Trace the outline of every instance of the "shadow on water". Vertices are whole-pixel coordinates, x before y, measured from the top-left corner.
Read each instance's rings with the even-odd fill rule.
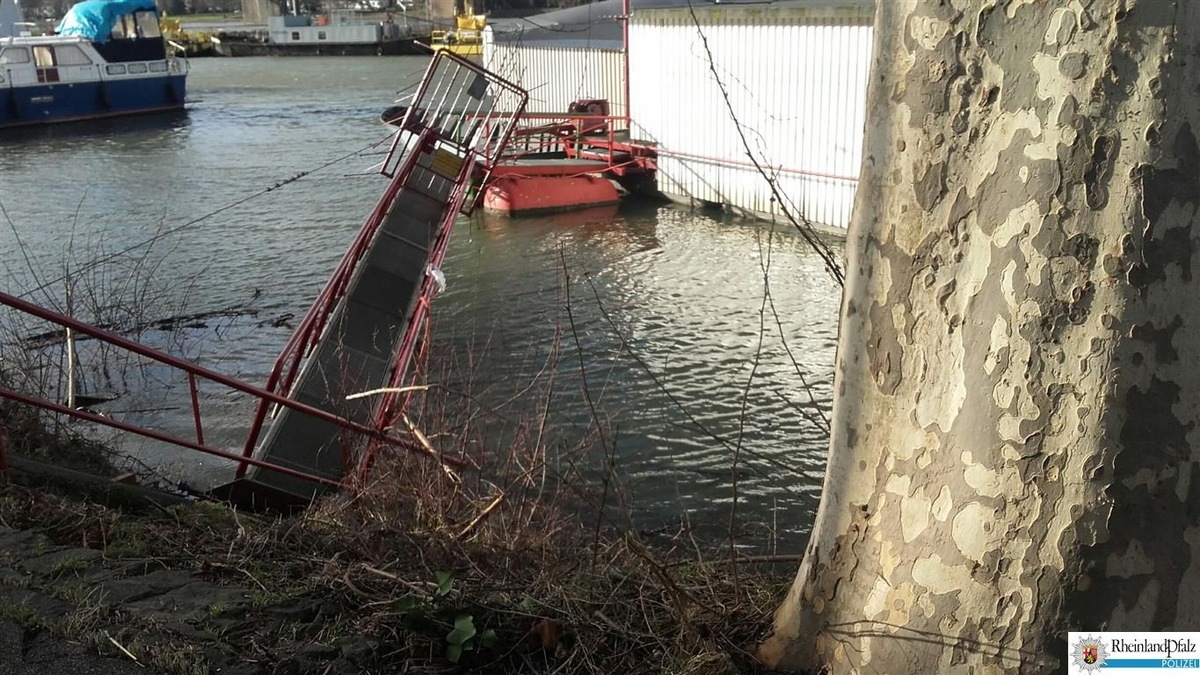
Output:
[[[0,130],[0,143],[40,142],[67,143],[98,141],[109,143],[122,137],[137,135],[139,143],[156,140],[190,127],[191,120],[187,109],[141,114],[119,117],[76,121]]]

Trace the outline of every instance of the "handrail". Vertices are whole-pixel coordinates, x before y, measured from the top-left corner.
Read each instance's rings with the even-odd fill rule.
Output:
[[[433,457],[441,463],[456,467],[466,465],[460,460],[433,454],[418,444],[386,434],[378,430],[222,374],[199,365],[143,345],[130,339],[45,308],[4,292],[0,292],[0,304],[24,313],[94,338],[186,373],[192,378],[198,377],[322,420],[388,445],[401,447]],[[210,454],[258,466],[326,485],[339,483],[320,476],[234,454],[204,445],[199,420],[199,403],[196,387],[190,386],[193,413],[199,437],[196,442],[63,406],[50,401],[0,387],[0,397],[32,405]]]
[[[236,454],[207,446],[200,442],[194,442],[172,435],[148,429],[100,415],[82,409],[72,408],[8,389],[0,387],[0,397],[114,428],[127,432],[231,460],[241,462],[247,462],[259,467],[333,488],[340,488],[341,482],[300,471],[296,469],[254,459],[243,458]]]

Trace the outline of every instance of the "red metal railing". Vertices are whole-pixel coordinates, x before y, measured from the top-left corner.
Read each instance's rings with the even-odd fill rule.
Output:
[[[621,116],[599,115],[572,113],[530,113],[521,115],[521,122],[541,122],[520,127],[514,131],[513,140],[502,159],[492,171],[509,175],[522,175],[518,163],[524,160],[535,160],[540,153],[561,152],[568,158],[593,160],[603,162],[606,166],[599,169],[587,169],[584,173],[604,173],[620,176],[633,173],[652,172],[656,170],[656,149],[652,146],[628,139],[627,119]]]
[[[2,398],[234,461],[240,478],[251,465],[335,488],[344,483],[319,475],[252,457],[271,407],[281,406],[336,425],[343,433],[352,432],[367,437],[372,452],[362,466],[382,447],[397,446],[416,451],[452,466],[463,466],[462,461],[443,457],[419,444],[387,434],[386,430],[398,416],[408,397],[389,394],[381,398],[375,410],[373,427],[288,398],[305,361],[328,332],[329,324],[395,200],[414,171],[422,152],[447,151],[460,159],[453,186],[427,262],[440,266],[457,213],[473,209],[480,199],[468,199],[469,189],[486,181],[495,163],[499,160],[528,98],[525,91],[453,53],[441,52],[434,56],[380,171],[392,179],[338,265],[275,362],[264,388],[256,387],[2,292],[0,304],[148,359],[186,374],[195,438],[107,417],[7,388],[0,388]],[[198,380],[209,381],[252,396],[258,401],[241,455],[206,444]],[[393,361],[388,381],[394,384],[410,378],[409,368],[435,289],[427,274],[421,284],[419,296]],[[501,115],[492,114],[489,89],[498,87],[515,96],[519,104],[514,112]],[[349,456],[343,456],[343,480],[354,478]],[[4,440],[0,435],[0,473],[7,469]]]
[[[236,476],[242,477],[249,465],[333,487],[343,484],[330,478],[252,458],[270,409],[279,405],[336,425],[340,430],[366,436],[371,452],[361,466],[369,466],[371,457],[382,447],[397,446],[431,456],[450,466],[463,466],[460,460],[442,457],[424,446],[385,433],[409,398],[391,393],[381,398],[375,410],[373,427],[288,398],[305,362],[328,331],[330,322],[396,198],[405,187],[423,152],[448,151],[460,159],[454,183],[427,262],[440,266],[458,212],[472,210],[480,199],[467,199],[470,189],[486,181],[512,134],[529,95],[519,87],[448,51],[435,54],[380,170],[391,178],[381,197],[291,338],[275,361],[264,388],[256,387],[2,292],[0,304],[86,335],[186,374],[194,431],[194,439],[63,405],[40,396],[0,387],[0,397],[237,462]],[[241,455],[207,445],[200,403],[198,379],[212,382],[255,397],[258,402]],[[409,367],[435,290],[428,274],[421,283],[419,296],[393,361],[389,382],[396,385],[410,377]],[[492,114],[489,91],[493,86],[515,95],[518,104],[514,113]],[[0,474],[7,470],[6,444],[0,428]],[[343,480],[354,478],[349,456],[343,458]]]
[[[254,386],[75,319],[41,307],[12,295],[0,291],[0,304],[59,326],[93,338],[185,373],[188,377],[191,410],[196,434],[194,441],[166,432],[114,419],[83,410],[68,407],[38,396],[0,386],[0,397],[193,450],[255,466],[332,487],[340,486],[339,482],[311,473],[250,458],[209,446],[204,443],[200,403],[196,377],[255,397],[267,405],[279,405],[332,423],[344,430],[361,434],[378,443],[401,447],[427,455],[432,454],[423,447],[409,440],[391,436],[373,428],[288,398],[277,393]],[[438,461],[457,467],[464,465],[458,459],[435,456]]]
[[[430,275],[424,275],[417,301],[395,361],[396,366],[407,365],[412,359],[430,310],[430,303],[436,292],[435,283]],[[468,190],[460,188],[454,192],[452,200],[447,209],[447,214],[430,249],[428,265],[439,268],[444,257],[457,216],[466,199]],[[378,405],[375,421],[376,428],[389,428],[397,421],[399,414],[407,404],[411,394],[390,391],[384,393]],[[408,368],[394,367],[386,388],[395,389],[408,385],[413,374]],[[469,179],[470,165],[464,162],[456,179],[461,184]]]

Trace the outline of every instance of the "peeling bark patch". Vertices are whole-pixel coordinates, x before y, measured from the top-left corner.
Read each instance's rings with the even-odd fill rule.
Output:
[[[915,75],[900,87],[894,97],[897,103],[906,104],[915,109],[927,110],[935,114],[943,114],[949,110],[949,100],[950,84],[958,74],[956,54],[959,47],[955,36],[947,31],[960,14],[950,7],[934,5],[926,12],[913,14],[910,18],[903,37],[905,44],[912,50],[914,60],[911,72]]]
[[[1162,328],[1157,328],[1149,322],[1134,326],[1131,332],[1131,337],[1151,344],[1155,347],[1155,361],[1159,364],[1172,363],[1178,361],[1178,354],[1172,344],[1175,333],[1183,324],[1181,317],[1177,315],[1170,324]]]
[[[846,535],[838,537],[828,559],[836,562],[838,569],[832,574],[827,563],[815,564],[810,570],[809,582],[805,588],[805,598],[815,612],[819,613],[837,598],[839,588],[844,580],[852,577],[861,560],[878,560],[880,555],[879,544],[866,538],[868,515],[864,504],[861,508],[853,509],[851,525]],[[815,547],[811,554],[813,559],[819,559]]]
[[[1016,211],[1035,201],[1036,206],[1028,210],[1040,216],[1046,214],[1048,207],[1043,203],[1045,195],[1059,193],[1063,178],[1059,164],[1053,160],[1031,161],[1025,155],[1025,147],[1035,144],[1036,140],[1028,130],[1022,129],[1013,134],[1010,144],[998,155],[996,166],[1028,166],[1025,181],[1015,182],[1011,174],[1003,171],[995,171],[981,180],[976,191],[975,211],[981,231],[989,237]],[[1019,235],[1020,231],[1013,231],[1009,237]],[[1008,241],[998,241],[998,245],[1004,245]],[[1038,223],[1029,223],[1030,230]]]
[[[1108,197],[1108,183],[1112,176],[1112,170],[1116,155],[1115,148],[1116,143],[1108,137],[1100,136],[1094,140],[1089,164],[1083,175],[1083,180],[1086,190],[1086,201],[1088,206],[1093,209],[1100,209],[1107,205]]]
[[[923,267],[932,266],[936,269],[937,261],[931,259],[930,251],[937,240],[937,235],[930,234],[912,257],[907,256],[893,243],[871,242],[882,258],[893,261],[892,278],[904,281],[892,285],[881,302],[873,302],[867,312],[872,336],[865,346],[873,381],[883,395],[892,395],[897,391],[903,379],[903,350],[898,340],[892,317],[893,308],[905,302],[911,295],[913,285],[919,277],[923,277]]]
[[[1082,234],[1078,234],[1069,239],[1064,249],[1064,253],[1078,260],[1082,268],[1086,270],[1091,269],[1095,263],[1099,249],[1099,242],[1096,238]]]
[[[871,367],[875,383],[881,392],[887,395],[894,394],[902,379],[901,363],[901,351],[898,344],[894,341],[885,341],[880,337],[876,337],[869,342],[867,346],[868,355],[871,361]]]
[[[928,213],[940,202],[945,193],[945,182],[946,168],[944,163],[939,162],[932,165],[925,163],[919,169],[914,185],[916,200],[923,210]]]
[[[1073,80],[1081,78],[1085,73],[1087,62],[1087,55],[1079,52],[1074,52],[1063,55],[1060,59],[1059,64],[1060,72],[1066,77]]]
[[[1043,11],[1036,7],[1022,6],[1016,9],[1010,18],[1006,9],[996,8],[983,11],[979,14],[976,35],[980,49],[999,67],[1003,74],[1001,108],[1005,112],[1016,112],[1037,108],[1042,104],[1037,95],[1038,77],[1030,77],[1030,61],[1032,56],[1043,51],[1047,28]]]
[[[1046,301],[1043,305],[1043,315],[1041,321],[1041,329],[1054,340],[1058,340],[1065,328],[1069,325],[1081,325],[1085,323],[1090,313],[1091,305],[1095,295],[1094,285],[1089,281],[1080,286],[1072,288],[1066,298],[1056,298]]]
[[[1017,450],[1022,459],[1028,459],[1041,455],[1043,451],[1044,435],[1041,431],[1034,431],[1027,436]],[[1026,424],[1033,426],[1040,424],[1040,420],[1025,420],[1022,424],[1023,428]]]

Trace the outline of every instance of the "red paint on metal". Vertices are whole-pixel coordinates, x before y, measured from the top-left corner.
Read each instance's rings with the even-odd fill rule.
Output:
[[[539,162],[533,159],[528,159],[515,163],[497,165],[494,170],[492,184],[503,177],[532,177],[536,176],[549,177],[572,177],[594,172],[598,173],[607,171],[610,167],[602,161],[579,160],[554,163],[550,162]]]
[[[344,295],[353,274],[382,223],[392,203],[402,189],[418,158],[415,149],[432,142],[432,132],[427,130],[414,140],[414,151],[407,156],[393,175],[383,195],[365,221],[363,226],[324,287],[273,364],[265,389],[273,393],[290,391],[304,359],[316,345],[338,303]],[[241,456],[248,458],[252,455],[261,433],[270,405],[268,400],[262,398],[255,413]],[[238,478],[244,477],[247,466],[241,463],[234,474]]]
[[[430,265],[440,265],[449,233],[460,209],[470,213],[479,199],[467,202],[466,197],[471,177],[481,184],[487,181],[493,166],[516,129],[517,120],[528,98],[516,85],[451,52],[440,51],[432,59],[403,117],[395,125],[404,131],[397,132],[380,170],[391,181],[350,248],[272,368],[266,387],[270,391],[290,391],[304,359],[316,345],[336,307],[343,297],[356,270],[398,194],[405,186],[416,165],[421,150],[434,147],[457,149],[463,160],[457,180],[458,184],[436,243],[431,250]],[[424,123],[445,109],[448,92],[440,92],[446,78],[437,79],[439,68],[458,68],[486,81],[521,92],[522,96],[514,113],[463,115],[463,119],[487,125],[488,132],[476,138],[450,139]],[[409,343],[416,342],[413,327],[425,310],[418,304],[400,349],[393,359],[393,381],[404,379],[413,351]],[[251,457],[260,436],[268,408],[264,401],[256,412],[243,451],[243,457]],[[388,394],[381,399],[376,416],[377,429],[387,429],[386,419],[394,416],[390,410],[396,403],[396,395]],[[429,279],[424,279],[420,297],[431,295]],[[244,476],[245,466],[239,465],[237,476]],[[374,450],[369,450],[364,463],[369,463]],[[431,94],[430,88],[436,79],[437,83]],[[490,132],[495,122],[497,134]],[[467,172],[474,166],[474,177]],[[491,139],[480,143],[476,139]],[[456,73],[451,82],[458,81]]]
[[[544,174],[561,172],[556,169],[533,169],[525,171],[510,168],[514,163],[535,164],[549,152],[560,152],[568,158],[601,162],[605,165],[593,171],[619,177],[657,171],[656,146],[652,143],[627,140],[628,120],[623,117],[607,115],[607,102],[599,99],[585,99],[572,103],[568,113],[533,113],[521,115],[521,121],[540,121],[544,123],[520,128],[513,132],[513,141],[503,160],[493,167],[493,175],[504,173]]]
[[[441,264],[458,213],[470,213],[482,200],[482,190],[471,191],[471,187],[486,184],[496,163],[500,160],[529,96],[517,86],[450,52],[439,52],[431,61],[414,101],[424,101],[438,67],[459,68],[448,81],[443,77],[428,102],[439,116],[430,119],[419,105],[410,106],[399,126],[407,131],[397,133],[380,171],[392,179],[338,266],[274,364],[264,389],[252,386],[0,292],[0,303],[80,332],[188,373],[196,442],[5,389],[0,389],[1,397],[238,462],[236,476],[242,478],[250,465],[334,487],[341,483],[319,476],[252,458],[270,406],[279,405],[337,425],[344,433],[353,431],[369,438],[368,454],[358,467],[366,471],[381,446],[398,446],[430,456],[449,466],[462,467],[466,462],[444,457],[419,445],[384,433],[399,417],[411,394],[387,394],[381,398],[372,428],[288,398],[303,363],[322,338],[330,320],[391,206],[415,169],[419,155],[434,148],[455,153],[462,159],[457,176],[446,176],[457,183],[428,259],[431,267]],[[196,375],[260,399],[241,455],[205,446]],[[410,369],[420,330],[428,330],[429,299],[435,294],[432,278],[426,275],[401,345],[394,358],[390,384],[401,387],[414,376]],[[513,112],[503,114],[483,113],[484,91],[490,85],[501,85],[520,97]],[[474,112],[455,114],[470,125],[447,127],[442,113],[452,113],[465,91],[476,101]],[[354,481],[348,457],[343,466],[343,480]],[[457,79],[461,69],[474,73],[469,85]],[[461,87],[453,101],[447,102],[449,87]]]
[[[609,180],[588,175],[555,177],[535,176],[503,176],[495,179],[488,185],[484,199],[485,209],[512,215],[529,215],[587,208],[618,203],[619,193]]]
[[[197,443],[204,445],[204,438],[199,405],[198,389],[196,384],[195,375],[189,371],[188,376],[189,391],[191,399],[193,417],[196,433]]]
[[[431,275],[425,274],[422,280],[419,294],[394,363],[399,365],[393,368],[387,387],[391,389],[402,389],[415,381],[416,371],[407,367],[413,360],[418,343],[427,344],[429,339],[422,341],[418,339],[422,329],[427,327],[430,300],[437,292]],[[440,267],[458,214],[466,200],[469,177],[465,173],[470,170],[470,162],[464,162],[457,177],[459,187],[453,192],[446,216],[430,249],[428,264],[432,267]],[[389,391],[383,394],[376,410],[374,425],[380,429],[389,429],[396,425],[412,397],[412,392]],[[364,482],[373,465],[381,446],[377,443],[369,443],[359,468],[357,479]]]

